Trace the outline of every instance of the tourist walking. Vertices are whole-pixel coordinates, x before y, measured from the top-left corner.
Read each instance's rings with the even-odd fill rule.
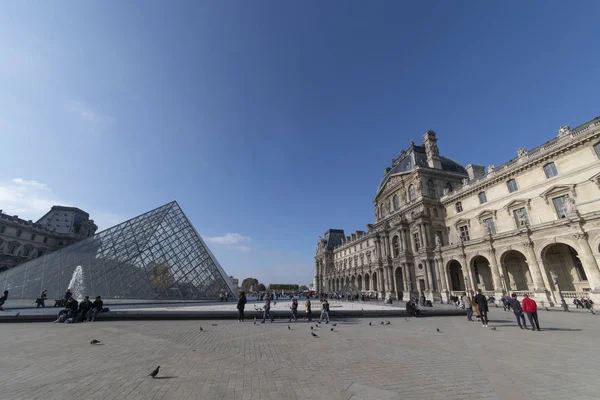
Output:
[[[467,295],[465,291],[461,299],[465,308],[467,312],[467,317],[468,321],[473,321],[472,317],[473,315],[473,306],[471,300]]]
[[[536,302],[532,299],[531,300],[526,293],[522,302],[522,311],[526,313],[533,330],[534,332],[537,328],[537,331],[540,331],[539,322],[537,312],[537,306]]]
[[[39,308],[40,306],[43,308],[45,308],[45,301],[47,297],[47,291],[45,288],[41,293],[40,297],[37,299],[36,300],[36,304],[37,304],[36,308]]]
[[[327,300],[328,299],[324,299],[322,303],[321,316],[320,314],[319,324],[325,317],[326,323],[329,323],[330,319],[329,318],[329,304]]]
[[[243,323],[244,319],[244,313],[245,305],[247,302],[246,296],[244,291],[241,291],[240,294],[237,304],[238,314],[238,321]]]
[[[510,306],[512,309],[516,318],[518,324],[521,329],[527,329],[525,318],[524,316],[522,307],[519,301],[518,301],[516,293],[513,293],[510,302]]]
[[[297,298],[292,295],[291,298],[291,311],[290,322],[295,322],[297,319],[297,314],[298,302]]]
[[[0,298],[0,311],[4,311],[3,307],[2,307],[3,305],[6,301],[7,300],[9,291],[7,290],[5,290]]]
[[[481,292],[481,288],[477,290],[478,294],[475,296],[474,301],[476,302],[479,309],[480,314],[481,318],[482,326],[487,327],[488,325],[488,320],[487,316],[488,310],[488,305],[487,301],[485,297]]]
[[[271,298],[269,294],[266,294],[264,298],[265,298],[265,301],[263,309],[263,316],[262,323],[265,323],[267,316],[270,320],[272,324],[273,323],[273,319],[270,313],[271,303]]]
[[[306,299],[305,306],[306,316],[309,322],[312,321],[312,317],[311,302],[309,298]]]

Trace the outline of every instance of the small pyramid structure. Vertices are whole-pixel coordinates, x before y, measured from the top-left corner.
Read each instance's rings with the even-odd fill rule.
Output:
[[[0,289],[9,291],[9,298],[36,299],[44,288],[48,290],[48,299],[59,298],[70,288],[76,298],[87,294],[91,298],[101,296],[106,299],[206,300],[218,299],[221,293],[236,297],[232,282],[177,203],[174,201],[112,227],[93,236],[19,265],[0,274]]]

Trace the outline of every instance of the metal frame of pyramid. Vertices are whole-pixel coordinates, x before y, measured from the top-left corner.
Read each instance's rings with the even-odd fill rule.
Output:
[[[92,298],[99,296],[108,299],[205,300],[218,299],[221,293],[229,293],[232,297],[236,297],[232,282],[208,247],[177,203],[173,201],[101,232],[93,236],[17,266],[0,274],[0,288],[8,290],[10,298],[33,299],[38,297],[43,289],[48,289],[48,298],[60,298],[67,289],[71,289],[76,298],[88,295]]]

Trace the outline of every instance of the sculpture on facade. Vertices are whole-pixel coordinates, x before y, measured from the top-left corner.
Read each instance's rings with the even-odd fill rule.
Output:
[[[566,125],[568,126],[562,126],[559,128],[558,135],[560,137],[570,134],[570,126]]]
[[[518,157],[520,158],[526,155],[527,155],[527,150],[524,148],[519,148],[518,151]]]
[[[463,178],[462,181],[462,185],[464,186],[468,185],[469,181],[469,179],[467,178]]]
[[[436,235],[435,238],[435,248],[438,249],[442,247],[442,244],[441,239],[439,235]]]
[[[495,166],[493,165],[489,165],[488,168],[488,173],[493,173],[495,170]]]
[[[563,208],[564,211],[566,215],[572,215],[577,213],[576,205],[575,200],[571,197],[567,197],[567,198],[564,203]]]

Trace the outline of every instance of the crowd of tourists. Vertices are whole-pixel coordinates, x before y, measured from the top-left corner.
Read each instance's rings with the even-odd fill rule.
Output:
[[[90,301],[89,296],[85,296],[80,302],[73,298],[73,295],[70,289],[67,289],[65,293],[61,299],[55,301],[55,305],[57,307],[59,303],[61,308],[54,323],[94,322],[99,312],[109,311],[103,307],[103,302],[100,295],[94,301]],[[40,301],[42,307],[45,307],[44,302],[47,291],[44,289],[41,296],[36,301],[36,302]],[[40,305],[38,302],[38,308]]]
[[[527,315],[532,331],[540,331],[539,321],[537,311],[537,303],[525,293],[523,300],[519,301],[515,292],[511,295],[501,299],[504,307],[504,311],[513,311],[518,325],[522,329],[528,329],[525,319],[525,315]],[[483,327],[488,327],[488,317],[487,315],[489,310],[488,306],[489,302],[479,289],[477,295],[472,298],[464,292],[460,300],[461,305],[467,311],[467,321],[475,321],[472,316],[475,315],[477,321],[481,323]]]
[[[263,316],[261,323],[265,323],[268,318],[272,324],[274,320],[271,311],[271,304],[277,296],[266,293],[261,298],[264,302],[263,306],[258,310],[262,310]],[[297,322],[297,313],[299,305],[299,297],[291,294],[289,298],[290,304],[290,312],[289,322]],[[329,313],[329,303],[326,296],[322,296],[320,300],[321,308],[319,323],[324,319],[326,324],[330,322]],[[245,306],[247,303],[247,298],[244,291],[242,291],[239,296],[237,305],[238,313],[238,321],[243,323],[244,319]],[[305,318],[308,322],[313,320],[312,306],[311,298],[315,296],[306,296],[304,300]]]
[[[583,297],[580,299],[575,298],[573,301],[574,306],[575,305],[578,310],[580,308],[585,309],[593,309],[594,304],[592,300],[588,298],[583,298]]]

